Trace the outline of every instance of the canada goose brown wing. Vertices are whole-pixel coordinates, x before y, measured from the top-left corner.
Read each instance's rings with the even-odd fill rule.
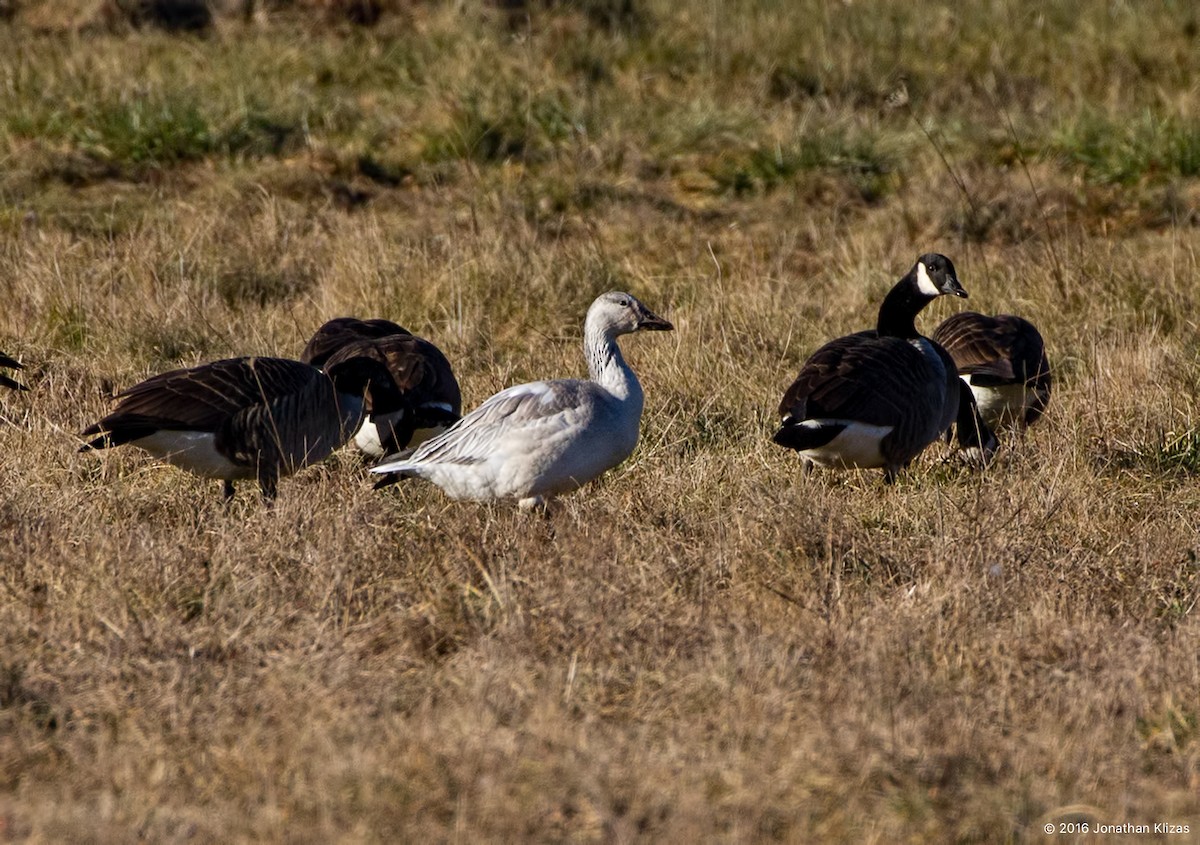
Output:
[[[860,332],[831,341],[816,351],[804,364],[796,380],[786,393],[780,408],[781,415],[799,420],[825,418],[849,419],[874,425],[896,425],[901,418],[909,415],[914,403],[929,402],[934,414],[940,417],[942,397],[945,386],[942,380],[930,378],[931,370],[928,360],[908,341],[891,337],[880,338],[873,332]]]
[[[354,358],[367,358],[380,362],[385,366],[390,378],[386,385],[371,384],[370,409],[372,413],[386,413],[405,407],[417,408],[429,404],[444,406],[445,411],[458,415],[461,410],[461,396],[460,389],[449,362],[435,345],[421,338],[410,335],[393,335],[375,340],[358,340],[346,344],[327,359],[326,366],[331,367]]]
[[[323,369],[329,357],[349,343],[365,339],[377,339],[394,335],[411,336],[408,331],[394,322],[381,319],[364,320],[348,317],[329,320],[319,328],[309,341],[300,357],[301,361]]]
[[[1029,382],[1049,375],[1049,368],[1041,335],[1030,322],[1014,315],[991,317],[973,312],[962,312],[945,319],[931,338],[946,348],[954,359],[960,374],[986,377],[978,383],[990,382],[995,385]]]
[[[140,437],[153,430],[166,429],[214,432],[242,410],[259,405],[268,405],[290,395],[309,390],[320,380],[329,381],[326,375],[312,366],[288,359],[248,357],[223,360],[200,366],[161,374],[141,382],[118,395],[119,403],[112,413],[82,432],[84,436],[110,434],[108,445],[117,445]]]

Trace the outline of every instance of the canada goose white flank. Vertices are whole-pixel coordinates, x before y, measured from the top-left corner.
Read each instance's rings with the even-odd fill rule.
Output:
[[[956,314],[941,322],[932,338],[949,352],[963,381],[970,387],[983,418],[991,427],[1012,426],[1022,429],[1036,422],[1043,414],[1051,396],[1052,379],[1042,337],[1034,325],[1025,319],[1014,315],[989,316],[969,311]]]
[[[364,421],[353,439],[357,447],[371,457],[378,459],[416,445],[443,431],[459,419],[461,412],[461,392],[449,361],[434,344],[387,320],[362,320],[344,317],[328,321],[318,329],[302,353],[301,360],[324,369],[355,357],[374,359],[385,368],[391,378],[373,382],[367,394]]]
[[[914,318],[928,303],[943,295],[966,296],[950,259],[941,254],[926,254],[895,284],[880,307],[876,329],[841,337],[823,345],[807,360],[780,404],[782,424],[773,439],[777,444],[800,452],[806,467],[814,465],[844,468],[883,468],[887,483],[957,419],[974,421],[974,404],[961,402],[959,385],[949,354],[916,330]],[[994,439],[986,428],[975,424],[959,426],[965,447],[978,449],[984,463],[994,449]]]
[[[497,393],[442,434],[372,470],[395,478],[417,476],[431,481],[454,499],[517,498],[522,508],[541,506],[547,497],[572,491],[624,461],[633,451],[638,440],[644,395],[639,381],[623,357],[616,340],[619,335],[648,330],[670,330],[674,327],[628,293],[610,292],[597,297],[588,310],[584,327],[584,350],[591,378],[540,381],[514,386]]]
[[[0,386],[17,390],[28,390],[26,386],[1,373],[0,374]],[[19,370],[24,368],[19,362],[12,358],[0,352],[0,367]]]
[[[224,498],[233,497],[235,480],[257,479],[265,499],[275,498],[277,479],[324,458],[347,441],[362,420],[365,392],[373,380],[386,377],[375,360],[353,359],[323,371],[303,362],[267,357],[246,357],[225,360],[157,375],[123,392],[113,413],[83,431],[82,436],[97,436],[80,451],[132,444],[201,477],[224,480]]]

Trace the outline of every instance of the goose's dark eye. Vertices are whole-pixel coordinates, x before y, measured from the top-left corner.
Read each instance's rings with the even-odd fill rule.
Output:
[[[621,300],[621,305],[628,308],[632,306],[632,301],[628,299]]]

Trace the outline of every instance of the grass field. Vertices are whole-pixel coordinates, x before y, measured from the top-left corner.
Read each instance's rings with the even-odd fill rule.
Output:
[[[1122,842],[1200,840],[1200,326],[1200,12],[1193,4],[1003,0],[973,4],[800,0],[614,0],[384,3],[375,27],[355,26],[342,3],[260,3],[249,20],[231,8],[198,35],[130,25],[119,3],[17,0],[0,30],[0,347],[24,362],[29,392],[0,398],[0,841],[1045,842],[1045,823],[1189,825],[1189,834],[1120,837]],[[623,345],[647,392],[642,441],[632,460],[562,503],[549,524],[505,504],[456,503],[416,481],[377,492],[350,450],[283,482],[274,508],[246,489],[227,511],[218,488],[130,450],[78,455],[75,433],[107,412],[113,392],[161,370],[242,354],[298,355],[313,328],[335,315],[391,318],[436,342],[454,363],[468,407],[515,381],[586,372],[578,344],[587,303],[607,288],[627,289],[677,325],[674,334],[628,337]],[[974,309],[1027,315],[1046,336],[1057,382],[1047,419],[973,475],[933,447],[891,488],[876,473],[801,473],[797,457],[770,444],[778,400],[805,357],[828,338],[872,325],[883,292],[926,250],[951,255]],[[941,300],[921,318],[927,331],[959,305]]]

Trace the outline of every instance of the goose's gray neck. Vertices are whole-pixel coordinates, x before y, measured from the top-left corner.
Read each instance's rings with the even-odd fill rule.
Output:
[[[610,328],[594,324],[590,321],[585,327],[584,348],[591,378],[610,393],[620,400],[635,399],[640,402],[642,397],[642,391],[636,376],[625,360],[616,341],[616,335]]]

